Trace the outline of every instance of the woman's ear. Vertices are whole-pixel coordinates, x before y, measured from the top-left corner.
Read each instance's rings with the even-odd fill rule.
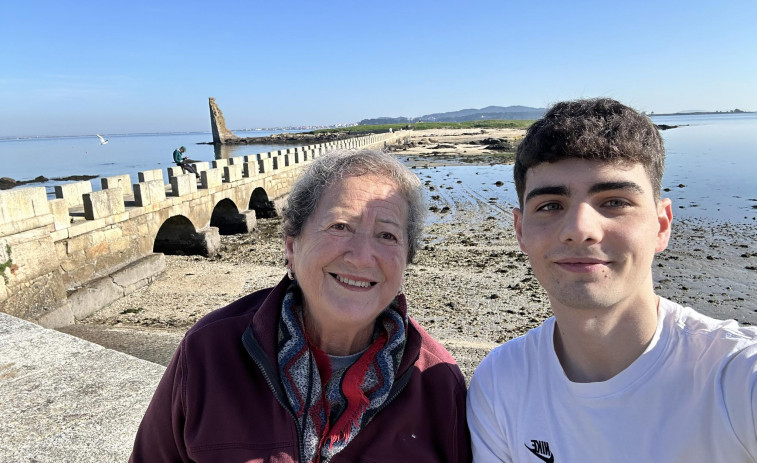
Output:
[[[287,236],[285,238],[285,258],[289,267],[294,266],[294,259],[295,237]]]

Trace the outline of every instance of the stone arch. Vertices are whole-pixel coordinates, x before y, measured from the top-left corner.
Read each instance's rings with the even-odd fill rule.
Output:
[[[277,216],[277,214],[274,202],[269,200],[268,195],[262,187],[256,187],[251,194],[248,209],[254,210],[257,218],[272,218]]]
[[[153,248],[153,252],[160,252],[165,254],[178,255],[202,255],[208,257],[214,256],[220,246],[220,239],[217,228],[213,227],[209,227],[197,231],[191,221],[186,217],[182,215],[178,215],[169,218],[162,224],[156,236]]]
[[[218,202],[213,210],[210,221],[210,226],[219,228],[219,234],[226,235],[241,233],[247,233],[255,228],[256,222],[256,216],[255,211],[246,211],[240,212],[236,204],[230,199],[226,198]]]

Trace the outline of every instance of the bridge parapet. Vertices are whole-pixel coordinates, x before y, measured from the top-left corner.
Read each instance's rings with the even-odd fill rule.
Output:
[[[169,185],[165,184],[162,168],[138,172],[138,182],[133,184],[129,175],[101,178],[101,191],[93,191],[91,182],[73,182],[55,187],[56,199],[48,200],[44,186],[0,191],[0,311],[50,327],[56,327],[72,323],[155,279],[165,266],[165,261],[158,251],[179,249],[215,255],[219,233],[235,233],[255,227],[256,215],[269,216],[279,211],[299,173],[315,158],[332,149],[370,147],[381,148],[404,137],[401,131],[226,159],[195,163],[201,176],[199,185],[193,174],[183,174],[178,166],[169,168]]]

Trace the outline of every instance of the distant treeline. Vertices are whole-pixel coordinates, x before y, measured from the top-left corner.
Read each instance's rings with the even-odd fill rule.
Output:
[[[476,121],[456,122],[420,122],[407,124],[405,123],[385,124],[371,125],[360,125],[356,126],[324,129],[314,131],[311,133],[382,133],[391,130],[420,130],[445,128],[458,129],[491,128],[516,128],[527,129],[535,120],[474,120]]]

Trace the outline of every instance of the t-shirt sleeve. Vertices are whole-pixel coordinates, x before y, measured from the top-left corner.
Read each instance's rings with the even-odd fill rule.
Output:
[[[467,397],[467,417],[471,438],[474,462],[508,462],[512,461],[505,433],[497,417],[499,413],[503,413],[502,403],[496,383],[497,372],[495,362],[490,354],[478,367],[471,381]]]

